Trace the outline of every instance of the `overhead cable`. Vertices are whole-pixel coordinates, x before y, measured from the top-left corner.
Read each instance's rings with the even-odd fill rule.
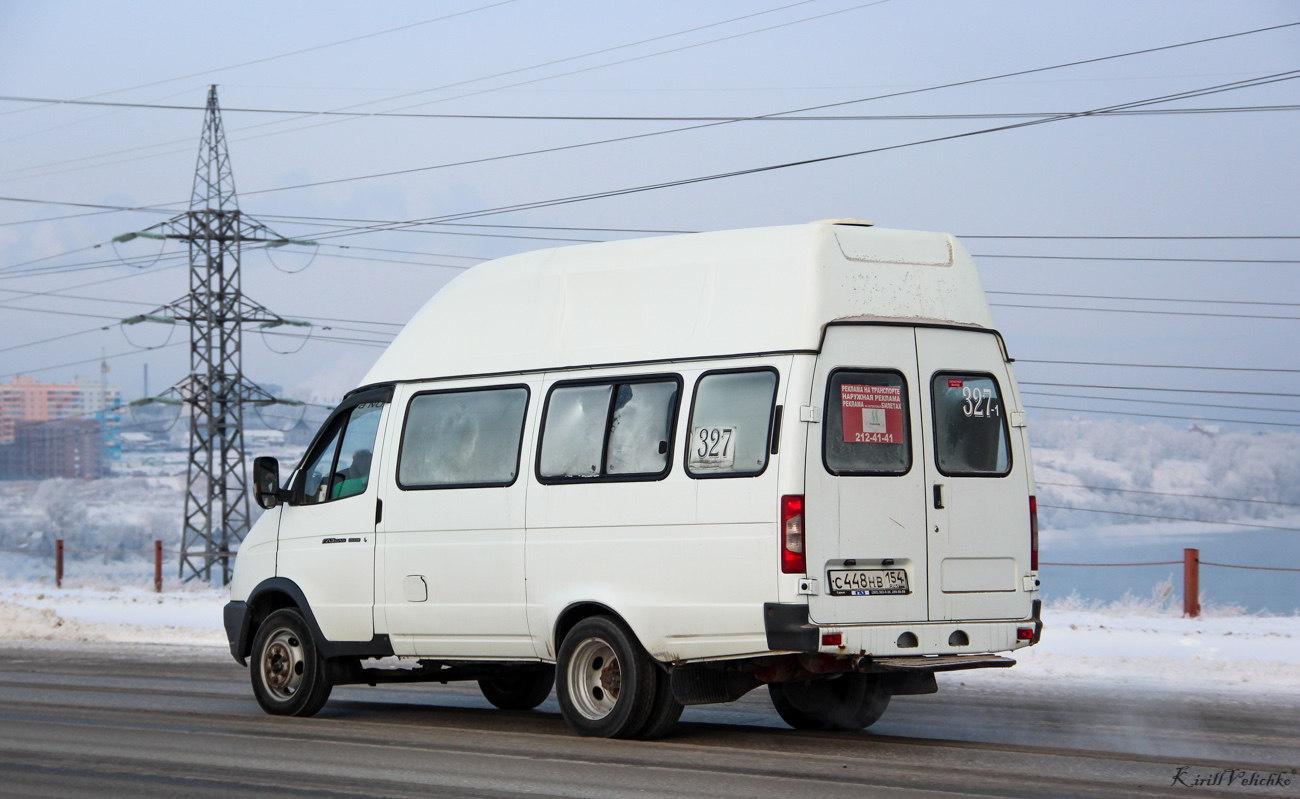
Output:
[[[1292,503],[1269,500],[1226,497],[1132,489],[1116,488],[1043,481],[1034,481],[1039,485],[1048,485],[1052,486],[1124,493],[1200,499],[1274,505],[1294,507],[1300,507],[1300,503]]]

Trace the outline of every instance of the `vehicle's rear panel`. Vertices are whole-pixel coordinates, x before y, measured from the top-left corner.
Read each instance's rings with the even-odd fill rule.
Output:
[[[820,625],[914,625],[926,622],[1022,620],[1030,616],[1034,587],[1031,571],[1029,503],[1031,474],[1022,434],[1013,424],[1022,424],[1008,368],[997,334],[983,329],[867,323],[829,325],[815,371],[812,398],[823,407],[820,424],[809,424],[805,513],[809,577],[818,581],[816,593],[809,597],[810,619]]]

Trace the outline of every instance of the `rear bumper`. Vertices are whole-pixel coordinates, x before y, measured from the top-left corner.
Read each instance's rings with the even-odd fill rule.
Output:
[[[766,603],[764,607],[764,617],[769,649],[773,651],[819,653],[839,656],[896,657],[967,655],[1010,651],[1036,644],[1042,635],[1041,601],[1035,599],[1029,619],[1002,621],[930,621],[894,624],[849,625],[820,625],[809,621],[807,604]],[[821,645],[825,634],[840,634],[840,645]],[[1018,630],[1032,628],[1031,639],[1019,639]]]

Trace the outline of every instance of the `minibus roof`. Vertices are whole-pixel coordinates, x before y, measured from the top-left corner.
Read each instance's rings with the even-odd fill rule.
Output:
[[[818,350],[825,324],[854,318],[994,327],[975,264],[965,247],[949,234],[888,229],[833,222],[634,239],[532,251],[479,264],[452,280],[425,304],[378,359],[362,385],[427,378],[533,371],[606,364],[716,357],[753,353]]]

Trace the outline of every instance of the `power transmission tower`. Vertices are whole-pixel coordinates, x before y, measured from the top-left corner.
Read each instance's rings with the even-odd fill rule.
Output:
[[[310,324],[280,316],[243,296],[241,285],[241,249],[246,242],[275,246],[313,243],[284,238],[240,212],[215,87],[209,90],[190,208],[184,213],[148,229],[115,237],[117,243],[139,237],[188,241],[190,261],[189,294],[150,313],[123,320],[126,325],[146,321],[187,324],[190,328],[190,375],[158,398],[145,399],[187,406],[190,417],[190,437],[184,522],[180,560],[180,576],[185,582],[198,577],[212,583],[216,569],[223,585],[230,581],[233,550],[248,532],[250,519],[243,432],[244,406],[298,402],[278,399],[245,377],[242,368],[242,333],[245,325],[256,324],[261,328]]]

